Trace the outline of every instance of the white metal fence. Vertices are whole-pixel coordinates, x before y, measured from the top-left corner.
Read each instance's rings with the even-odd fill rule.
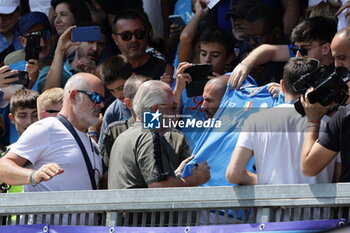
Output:
[[[263,185],[234,187],[210,187],[147,189],[121,190],[75,191],[7,194],[0,194],[0,225],[34,224],[45,223],[59,225],[91,225],[114,226],[187,226],[272,222],[348,218],[350,207],[350,183],[339,183],[337,184],[297,185]]]

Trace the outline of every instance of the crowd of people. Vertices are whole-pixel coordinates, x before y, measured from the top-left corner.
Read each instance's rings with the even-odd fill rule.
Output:
[[[347,23],[347,12],[350,2],[333,0],[319,1],[314,5],[304,0],[221,0],[213,6],[209,0],[118,1],[98,0],[0,0],[0,105],[1,109],[0,130],[2,156],[0,160],[0,181],[3,192],[27,192],[73,190],[114,189],[230,185],[280,184],[350,182],[348,134],[348,72],[350,68],[350,28]],[[72,33],[76,28],[98,26],[101,33],[98,40],[72,41]],[[322,96],[342,94],[341,99],[332,97],[325,103],[315,98],[314,91],[329,77],[338,78],[334,85],[328,85]],[[36,57],[28,57],[33,35],[41,38]],[[304,83],[301,90],[294,84],[302,79]],[[341,75],[339,67],[345,67],[345,75]],[[181,20],[171,21],[170,14]]]

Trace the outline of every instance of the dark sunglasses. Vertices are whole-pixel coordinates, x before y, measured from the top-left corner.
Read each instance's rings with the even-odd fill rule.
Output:
[[[290,48],[294,55],[295,56],[296,56],[298,51],[299,51],[299,53],[303,56],[308,56],[308,52],[310,49],[318,47],[323,45],[325,43],[322,43],[320,44],[306,48],[299,48],[298,46],[294,45],[294,46]]]
[[[77,92],[83,93],[89,96],[90,100],[96,104],[105,103],[105,101],[104,97],[103,97],[99,94],[95,92],[91,92],[82,90],[77,90]]]
[[[245,39],[249,41],[250,40],[251,40],[256,43],[260,44],[263,40],[263,36],[249,36],[245,35],[244,38]]]
[[[263,38],[270,33],[270,31],[266,31],[266,32],[260,35],[254,35],[250,36],[248,35],[244,35],[244,39],[249,40],[247,41],[252,40],[254,42],[259,44],[263,42]]]
[[[30,35],[37,35],[41,36],[44,40],[50,40],[51,38],[51,31],[47,29],[43,30],[34,31],[23,35],[25,36],[23,37],[28,37]]]
[[[61,111],[57,110],[45,110],[46,112],[51,113],[57,113]]]
[[[137,38],[135,39],[141,40],[145,38],[146,32],[145,30],[137,30],[133,32],[128,31],[120,33],[115,33],[116,35],[120,35],[123,41],[129,41],[131,40],[133,35]]]

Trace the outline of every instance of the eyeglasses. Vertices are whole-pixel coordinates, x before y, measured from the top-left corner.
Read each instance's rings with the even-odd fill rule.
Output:
[[[136,39],[141,40],[145,38],[146,32],[145,30],[141,29],[139,30],[137,30],[133,32],[128,31],[120,33],[115,33],[116,35],[120,35],[123,41],[129,41],[131,40],[133,35],[134,35]]]
[[[44,40],[50,40],[51,38],[51,31],[47,29],[43,30],[34,31],[29,33],[24,34],[24,37],[28,37],[30,35],[37,35],[41,36]]]
[[[44,110],[48,113],[57,113],[61,111],[58,110]]]
[[[303,56],[308,56],[308,52],[310,49],[318,47],[323,45],[324,43],[325,45],[325,42],[323,43],[313,46],[306,48],[299,48],[298,46],[294,45],[294,46],[290,48],[294,55],[295,56],[296,56],[298,51],[299,51],[299,53]]]
[[[263,42],[263,37],[264,37],[271,31],[268,31],[260,35],[254,35],[250,36],[248,35],[244,35],[244,39],[248,40],[252,40],[254,42],[259,44]]]
[[[104,97],[103,97],[99,94],[95,92],[91,92],[82,90],[77,90],[77,92],[83,93],[89,96],[90,100],[96,104],[105,103],[105,101]]]

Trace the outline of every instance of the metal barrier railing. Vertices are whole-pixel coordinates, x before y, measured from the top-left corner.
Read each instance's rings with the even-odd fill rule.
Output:
[[[37,224],[45,223],[59,225],[87,225],[120,226],[188,226],[272,222],[348,218],[350,202],[350,183],[340,183],[336,184],[325,184],[309,185],[305,184],[293,185],[265,185],[230,187],[206,187],[118,190],[74,191],[26,193],[0,194],[0,225]]]

